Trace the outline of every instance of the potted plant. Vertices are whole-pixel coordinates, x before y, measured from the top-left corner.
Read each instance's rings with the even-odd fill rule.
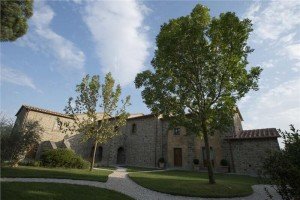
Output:
[[[219,170],[223,173],[228,173],[229,171],[229,165],[227,160],[226,159],[222,159],[220,162],[221,167],[219,168],[222,170]]]
[[[159,168],[164,168],[165,166],[165,162],[164,158],[159,158],[158,162],[159,166]]]
[[[199,170],[199,159],[194,159],[193,162],[194,166],[193,164],[194,167],[194,170],[197,171]]]

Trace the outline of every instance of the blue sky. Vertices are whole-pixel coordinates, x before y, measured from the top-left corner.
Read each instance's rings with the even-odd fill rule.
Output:
[[[139,1],[132,0],[124,1],[85,1],[81,0],[67,1],[35,1],[34,15],[29,21],[29,30],[27,34],[15,42],[1,43],[1,112],[12,118],[23,103],[61,112],[66,104],[68,97],[74,96],[75,85],[79,83],[84,74],[98,74],[102,76],[110,70],[118,82],[122,85],[124,94],[131,95],[131,106],[128,111],[135,113],[137,112],[150,113],[140,96],[140,90],[135,89],[133,82],[135,75],[140,71],[151,68],[150,62],[155,48],[155,38],[159,31],[161,25],[171,19],[189,14],[196,4],[200,3],[209,7],[213,16],[217,16],[222,12],[231,11],[235,12],[242,18],[249,17],[253,22],[254,31],[251,35],[249,43],[255,50],[249,58],[250,66],[259,65],[264,69],[260,81],[260,90],[256,92],[250,92],[238,105],[244,118],[243,124],[245,129],[263,128],[272,127],[284,129],[288,129],[288,125],[292,123],[300,127],[300,5],[300,1],[273,1],[269,2],[253,1]]]

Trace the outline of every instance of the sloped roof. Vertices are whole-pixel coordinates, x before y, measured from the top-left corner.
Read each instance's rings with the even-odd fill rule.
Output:
[[[269,138],[274,138],[281,137],[276,129],[277,128],[264,128],[266,129],[261,129],[245,130],[241,131],[239,134],[233,135],[235,136],[228,138],[231,139],[252,139]]]
[[[57,112],[56,112],[49,110],[36,107],[28,105],[22,105],[21,107],[16,114],[16,116],[18,115],[23,108],[25,108],[25,109],[34,111],[48,114],[62,117],[67,118],[73,119],[73,117],[69,115]]]
[[[20,112],[23,108],[24,108],[28,110],[34,111],[47,114],[53,115],[66,118],[73,119],[75,119],[70,115],[69,115],[53,111],[36,107],[34,106],[26,105],[22,105],[21,107],[16,114],[16,117]],[[145,115],[142,113],[132,113],[134,114],[130,114],[129,119],[134,118],[142,117]],[[80,116],[84,116],[86,114],[80,114],[76,114],[76,116],[78,115],[80,118]],[[103,114],[101,113],[97,113],[97,115],[101,116]]]

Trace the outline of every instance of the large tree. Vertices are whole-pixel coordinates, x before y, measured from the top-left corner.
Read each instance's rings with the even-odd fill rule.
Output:
[[[257,90],[259,76],[262,70],[259,66],[246,69],[248,63],[247,58],[248,54],[253,51],[247,44],[247,40],[252,29],[251,21],[247,19],[241,20],[232,12],[223,13],[218,17],[210,18],[209,9],[201,5],[197,5],[190,15],[171,20],[161,26],[161,30],[156,39],[157,49],[152,61],[153,71],[148,70],[138,74],[135,80],[136,88],[143,88],[142,97],[149,108],[155,113],[161,114],[170,121],[171,126],[176,126],[181,125],[186,127],[189,133],[194,133],[203,138],[205,143],[209,180],[210,183],[215,183],[210,156],[209,136],[219,131],[228,131],[232,125],[236,102],[243,97],[250,89]]]
[[[1,0],[1,33],[0,40],[3,41],[14,41],[25,34],[27,31],[28,27],[27,20],[32,16],[33,12],[33,0]]]
[[[129,114],[126,112],[126,108],[130,105],[130,96],[128,96],[123,100],[120,101],[121,89],[120,85],[115,86],[115,82],[110,72],[105,76],[105,80],[102,85],[99,80],[99,76],[92,76],[86,75],[80,84],[76,86],[76,92],[79,94],[73,102],[73,98],[69,98],[68,104],[65,108],[65,112],[73,116],[74,118],[74,122],[64,122],[59,121],[61,129],[65,132],[78,133],[83,133],[82,141],[92,140],[94,145],[91,165],[90,166],[90,170],[92,170],[94,165],[97,146],[98,144],[102,144],[120,134],[119,128],[125,125]],[[98,116],[98,111],[102,112],[100,119]],[[85,114],[83,115],[77,115],[79,114]]]

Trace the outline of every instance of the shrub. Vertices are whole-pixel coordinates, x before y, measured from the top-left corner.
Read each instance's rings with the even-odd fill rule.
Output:
[[[264,161],[265,176],[270,178],[270,185],[276,185],[275,189],[277,190],[284,200],[300,199],[300,139],[299,130],[296,130],[291,124],[291,132],[286,132],[288,131],[282,132],[280,129],[279,131],[284,141],[285,148],[279,151],[271,152],[270,156]]]
[[[50,150],[46,151],[42,154],[40,159],[43,166],[50,167],[56,167],[73,168],[77,168],[81,169],[84,168],[88,168],[89,164],[90,163],[84,160],[80,156],[75,154],[72,150],[66,149],[52,149],[54,150]]]
[[[164,158],[159,158],[158,162],[160,163],[164,163],[165,162]]]
[[[193,162],[196,166],[197,165],[199,164],[199,159],[194,159]]]
[[[220,162],[220,165],[223,166],[228,166],[228,161],[226,159],[222,159]]]

